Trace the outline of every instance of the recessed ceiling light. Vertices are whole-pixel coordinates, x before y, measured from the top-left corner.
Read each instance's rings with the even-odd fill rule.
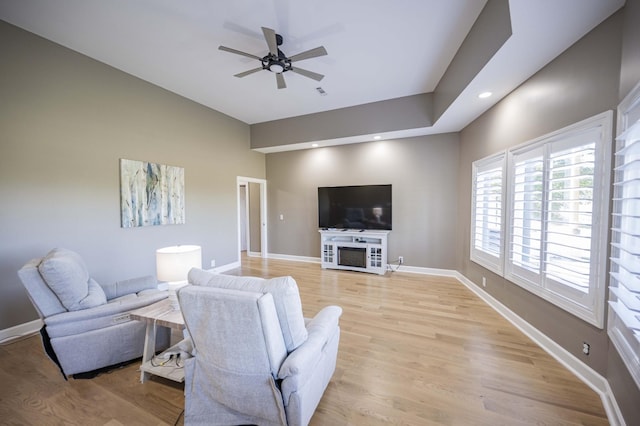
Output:
[[[317,143],[313,143],[311,146],[314,148],[318,147],[319,145]]]
[[[483,98],[487,98],[491,96],[492,94],[492,92],[487,92],[489,91],[481,93],[477,96],[482,99]]]
[[[382,138],[381,137],[380,135],[377,135],[373,137],[374,140],[378,140]]]

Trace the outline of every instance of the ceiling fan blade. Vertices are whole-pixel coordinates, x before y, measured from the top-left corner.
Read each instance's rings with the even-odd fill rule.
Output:
[[[244,52],[231,48],[223,46],[219,46],[219,50],[225,51],[227,52],[236,54],[251,58],[254,59],[261,60],[263,59],[255,55]]]
[[[252,69],[247,71],[236,74],[233,76],[241,78],[259,71],[263,70],[262,66],[258,68]]]
[[[296,73],[315,80],[318,81],[322,80],[324,77],[324,75],[313,72],[293,66],[291,69],[292,72]]]
[[[328,55],[324,45],[316,48],[305,51],[292,56],[289,59],[292,61],[298,61],[311,58]]]
[[[276,35],[275,31],[272,29],[264,27],[262,27],[263,34],[269,49],[270,53],[273,55],[278,56],[278,51]]]
[[[276,73],[275,76],[276,76],[277,84],[278,89],[282,89],[286,88],[286,84],[283,76],[282,73]]]

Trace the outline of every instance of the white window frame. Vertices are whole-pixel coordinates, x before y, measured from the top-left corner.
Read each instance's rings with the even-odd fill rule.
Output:
[[[609,203],[609,194],[611,167],[612,111],[608,111],[508,150],[507,156],[507,206],[504,277],[518,285],[601,329],[604,325],[604,315],[606,280],[607,250]],[[589,133],[596,128],[600,136],[595,144],[595,165],[593,183],[593,199],[590,254],[589,287],[586,294],[554,280],[543,273],[546,247],[546,229],[549,222],[547,216],[548,210],[549,158],[557,145],[565,145],[565,141],[585,133]],[[538,272],[514,264],[513,259],[514,232],[515,174],[515,159],[539,156],[542,153],[543,167],[541,224],[540,265]]]
[[[640,247],[640,216],[640,212],[623,208],[624,201],[640,204],[640,195],[637,187],[640,186],[640,160],[632,160],[637,157],[640,128],[640,82],[618,106],[617,139],[615,161],[614,201],[612,221],[611,256],[611,274],[609,286],[608,336],[628,369],[636,384],[640,389]],[[620,266],[625,264],[626,268]]]
[[[502,152],[476,161],[472,163],[472,194],[470,248],[470,259],[482,266],[500,275],[503,273],[504,257],[504,234],[505,205],[506,159],[506,152]],[[500,172],[500,202],[498,215],[495,214],[496,207],[486,207],[490,202],[485,196],[483,214],[478,215],[478,198],[482,188],[478,188],[478,176],[490,172],[497,170]],[[487,226],[482,229],[478,229],[476,225],[479,220],[485,222],[495,220],[495,216],[499,216],[499,244],[497,256],[492,252],[476,245],[477,237],[477,233],[480,233],[482,238],[486,240],[490,238],[486,233],[490,231]],[[494,210],[491,214],[488,210]]]

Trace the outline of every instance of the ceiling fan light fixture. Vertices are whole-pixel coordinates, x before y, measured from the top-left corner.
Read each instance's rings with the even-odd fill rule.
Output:
[[[269,71],[276,73],[281,73],[285,71],[285,66],[280,63],[273,63],[268,66]]]

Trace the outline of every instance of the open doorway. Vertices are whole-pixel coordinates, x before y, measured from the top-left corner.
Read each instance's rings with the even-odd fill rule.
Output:
[[[267,257],[267,219],[266,180],[244,177],[237,177],[237,184],[238,214],[238,244],[239,250],[238,257],[238,261],[241,262],[243,251],[249,256]]]

